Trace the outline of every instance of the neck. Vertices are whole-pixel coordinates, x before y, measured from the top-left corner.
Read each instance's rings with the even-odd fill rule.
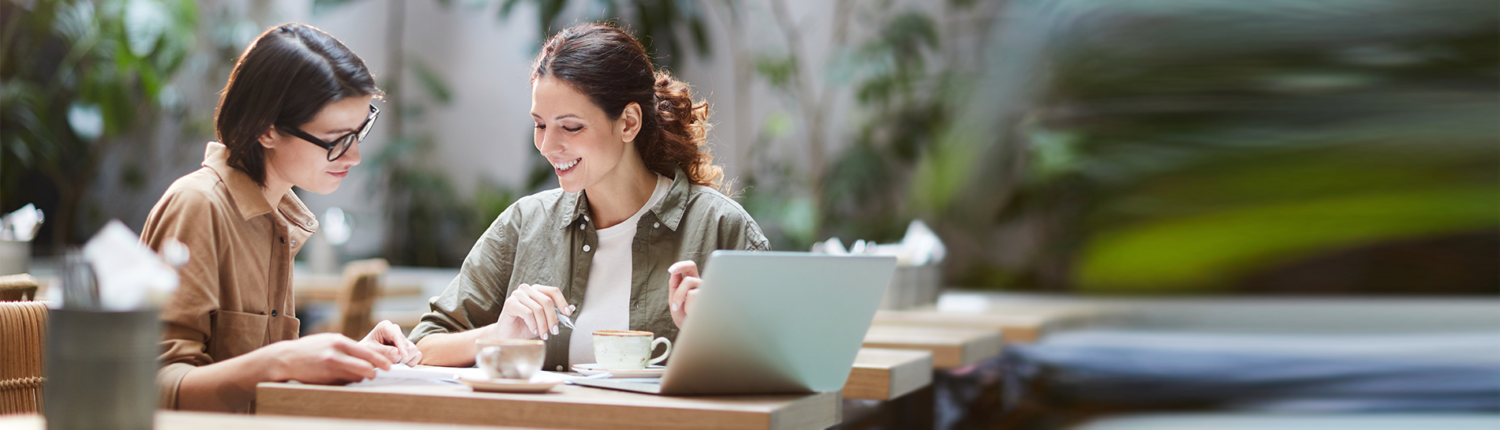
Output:
[[[263,195],[274,213],[277,209],[282,198],[289,192],[292,187],[290,182],[280,180],[273,175],[268,171],[263,187],[261,189]]]
[[[638,156],[625,158],[615,170],[617,174],[607,178],[594,187],[584,190],[596,228],[609,228],[627,220],[642,208],[649,200],[655,188],[657,175],[646,168]]]

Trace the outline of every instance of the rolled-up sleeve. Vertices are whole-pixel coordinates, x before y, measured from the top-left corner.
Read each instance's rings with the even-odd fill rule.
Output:
[[[498,320],[514,267],[519,233],[517,227],[522,222],[517,205],[513,204],[497,218],[475,244],[465,259],[459,274],[440,296],[429,299],[430,312],[423,315],[418,325],[410,332],[409,339],[414,343],[433,333],[452,333],[465,331],[491,324]]]
[[[180,281],[167,306],[162,310],[160,318],[164,324],[161,342],[162,354],[158,357],[163,366],[159,369],[157,380],[162,407],[175,409],[177,404],[177,392],[183,377],[195,367],[214,363],[213,359],[207,352],[206,347],[211,331],[210,313],[217,309],[217,298],[219,270],[216,252],[219,248],[214,231],[214,222],[206,222],[204,214],[213,212],[210,198],[193,190],[166,195],[151,211],[141,235],[142,242],[158,252],[167,240],[174,239],[187,245],[191,258],[179,271]]]

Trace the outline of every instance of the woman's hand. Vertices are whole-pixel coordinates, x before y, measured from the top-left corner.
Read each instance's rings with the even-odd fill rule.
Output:
[[[359,345],[385,357],[393,363],[399,363],[409,365],[414,365],[420,362],[421,356],[420,350],[402,334],[399,325],[383,320],[375,326],[367,336],[359,342]]]
[[[680,329],[686,317],[691,301],[697,296],[697,290],[701,283],[696,263],[690,260],[684,260],[676,263],[669,267],[669,306],[674,324]]]
[[[544,340],[551,334],[558,334],[558,323],[557,312],[560,308],[565,315],[572,315],[574,307],[568,304],[566,299],[558,288],[549,286],[521,284],[505,299],[500,316],[496,324],[498,338],[511,339],[531,339],[539,337]]]
[[[254,352],[270,362],[269,379],[273,381],[287,381],[292,380],[315,384],[338,384],[361,381],[376,376],[375,368],[389,370],[392,361],[340,334],[324,333],[271,344]]]

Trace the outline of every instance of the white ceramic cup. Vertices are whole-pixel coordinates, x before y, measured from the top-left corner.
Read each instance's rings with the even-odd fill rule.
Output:
[[[646,331],[628,331],[601,330],[593,332],[592,340],[597,363],[606,370],[637,370],[644,369],[648,364],[656,364],[665,360],[671,352],[671,341],[663,337],[653,339],[653,333]],[[665,344],[666,348],[660,356],[651,359],[650,355],[655,349],[657,344]]]
[[[528,380],[540,369],[544,361],[546,349],[544,341],[539,340],[481,339],[476,341],[476,364],[492,379],[505,379]]]

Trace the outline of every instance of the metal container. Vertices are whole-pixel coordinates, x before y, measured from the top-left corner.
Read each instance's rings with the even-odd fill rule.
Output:
[[[158,401],[158,391],[155,383],[161,324],[156,310],[123,312],[53,309],[49,314],[45,374],[44,412],[48,429],[98,429],[151,430]]]

